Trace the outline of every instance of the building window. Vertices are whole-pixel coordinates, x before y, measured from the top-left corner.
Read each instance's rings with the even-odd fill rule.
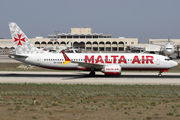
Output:
[[[124,47],[119,47],[119,51],[124,51]]]
[[[117,51],[117,47],[112,47],[112,51]]]
[[[66,38],[66,36],[59,36],[62,38]]]
[[[80,36],[80,38],[85,38],[85,36]]]
[[[98,51],[98,47],[93,47],[93,51]]]
[[[134,42],[131,42],[131,44],[134,44]]]
[[[72,38],[72,36],[67,36],[67,38]]]
[[[106,51],[111,51],[111,47],[106,47]]]
[[[86,51],[91,51],[91,47],[86,47]]]
[[[124,43],[127,44],[127,42]]]
[[[99,47],[99,51],[104,51],[104,47]]]
[[[86,38],[92,38],[92,36],[86,36]]]
[[[93,36],[93,38],[98,38],[98,36]]]
[[[79,36],[74,36],[74,38],[79,38]]]

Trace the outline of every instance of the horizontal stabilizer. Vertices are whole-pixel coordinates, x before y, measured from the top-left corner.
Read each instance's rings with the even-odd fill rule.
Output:
[[[22,57],[27,58],[29,56],[23,55],[12,54],[8,54],[6,55],[11,56]]]

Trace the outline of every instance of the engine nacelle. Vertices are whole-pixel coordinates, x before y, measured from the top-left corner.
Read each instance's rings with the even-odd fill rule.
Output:
[[[121,75],[121,66],[119,65],[106,65],[105,67],[104,65],[104,69],[103,67],[101,71],[106,75]]]

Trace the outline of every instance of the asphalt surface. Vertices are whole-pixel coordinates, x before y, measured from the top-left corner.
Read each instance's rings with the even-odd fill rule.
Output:
[[[0,83],[49,83],[68,84],[114,84],[167,84],[180,85],[180,73],[165,73],[161,74],[164,76],[160,77],[159,77],[157,72],[146,73],[138,72],[123,72],[121,76],[104,76],[104,74],[99,72],[96,73],[96,76],[92,77],[89,77],[88,72],[8,72],[2,71],[4,72],[0,72]]]

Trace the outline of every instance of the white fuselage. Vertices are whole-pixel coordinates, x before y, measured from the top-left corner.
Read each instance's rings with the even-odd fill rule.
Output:
[[[117,64],[121,66],[122,70],[157,70],[161,71],[169,69],[174,67],[178,65],[177,64],[176,62],[169,59],[168,57],[160,55],[152,54],[144,54],[124,53],[75,53],[67,53],[67,55],[71,60],[72,61],[82,62],[99,64],[108,65],[110,65]],[[82,67],[77,64],[79,63],[73,63],[71,62],[65,65],[61,65],[65,62],[63,55],[60,53],[47,53],[45,54],[26,54],[27,58],[19,57],[15,56],[14,59],[23,62],[27,64],[38,66],[51,69],[64,70],[90,70],[90,67]],[[101,70],[101,68],[97,69],[95,70]]]

